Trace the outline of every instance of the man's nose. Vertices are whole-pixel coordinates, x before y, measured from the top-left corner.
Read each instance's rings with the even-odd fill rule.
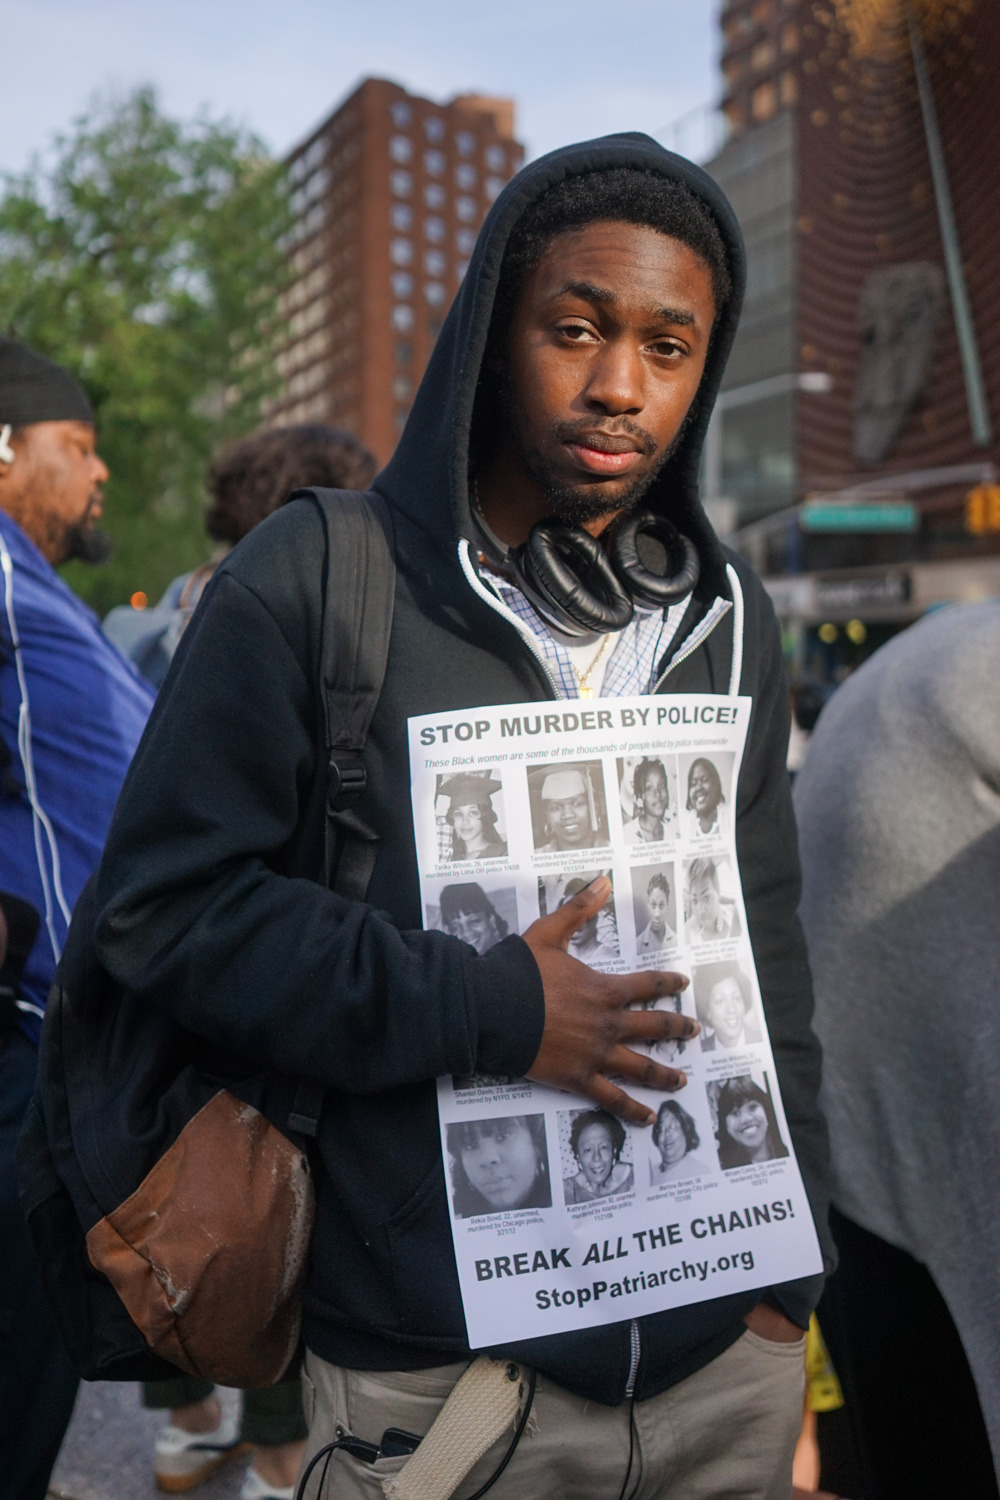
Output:
[[[93,456],[94,480],[94,484],[103,484],[107,482],[110,476],[108,467],[96,452]]]
[[[588,404],[612,415],[638,414],[644,407],[644,370],[639,350],[624,339],[607,341],[600,349],[590,366],[590,375],[585,393]]]

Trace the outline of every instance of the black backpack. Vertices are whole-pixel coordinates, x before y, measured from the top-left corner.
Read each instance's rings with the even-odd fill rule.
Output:
[[[93,877],[79,898],[46,1011],[40,1048],[38,1080],[18,1149],[21,1196],[49,1302],[68,1350],[85,1379],[163,1379],[180,1369],[229,1386],[265,1386],[281,1378],[295,1354],[299,1338],[299,1298],[312,1227],[313,1195],[307,1154],[322,1108],[322,1085],[243,1067],[115,983],[100,963],[94,940],[96,913]],[[320,880],[350,899],[365,899],[378,839],[352,809],[367,783],[362,752],[383,682],[393,612],[395,571],[388,510],[377,495],[307,489],[291,498],[318,507],[326,530],[326,564],[318,712],[323,742],[317,746],[317,772],[289,872]]]

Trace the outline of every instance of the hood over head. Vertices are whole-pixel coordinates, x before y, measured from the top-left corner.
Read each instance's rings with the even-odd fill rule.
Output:
[[[468,483],[470,437],[478,382],[486,347],[504,253],[513,228],[531,204],[555,184],[571,177],[622,166],[652,172],[682,183],[706,204],[718,227],[728,256],[732,292],[718,315],[694,409],[680,443],[644,497],[643,504],[666,515],[696,545],[702,564],[701,591],[728,597],[724,554],[698,499],[698,470],[705,434],[738,323],[745,285],[745,252],[737,218],[722,191],[704,171],[639,132],[609,136],[554,151],[523,168],[498,196],[481,230],[465,278],[445,320],[395,452],[374,486],[418,526],[451,548],[458,537],[474,538]]]

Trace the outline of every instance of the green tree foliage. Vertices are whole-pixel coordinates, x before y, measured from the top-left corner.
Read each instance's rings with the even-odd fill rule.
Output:
[[[226,121],[177,122],[162,114],[153,90],[144,88],[123,99],[98,101],[55,146],[51,167],[6,180],[0,201],[0,326],[73,370],[88,390],[97,413],[99,451],[111,470],[103,525],[116,542],[113,560],[101,570],[70,563],[66,578],[101,613],[141,588],[153,601],[172,577],[205,558],[209,546],[202,526],[205,466],[216,446],[255,427],[277,382],[274,352],[285,260],[280,246],[290,220],[282,173],[256,137]]]

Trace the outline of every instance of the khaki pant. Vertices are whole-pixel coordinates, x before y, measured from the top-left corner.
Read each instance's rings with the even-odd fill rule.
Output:
[[[733,1346],[706,1367],[659,1396],[634,1405],[636,1442],[627,1494],[637,1500],[790,1500],[792,1459],[801,1424],[804,1380],[804,1342],[772,1343],[747,1330]],[[531,1420],[510,1463],[489,1493],[496,1500],[617,1500],[629,1466],[629,1402],[614,1408],[583,1400],[539,1375]],[[303,1372],[305,1412],[311,1428],[306,1459],[345,1431],[376,1443],[390,1425],[424,1436],[466,1365],[459,1364],[413,1372],[363,1372],[334,1367],[309,1352]],[[384,1500],[380,1479],[399,1471],[406,1458],[381,1459],[372,1467],[339,1451],[332,1456],[322,1500]],[[510,1444],[512,1428],[487,1452],[455,1493],[458,1500],[471,1495],[491,1476]],[[306,1500],[318,1500],[322,1459],[310,1483]]]

